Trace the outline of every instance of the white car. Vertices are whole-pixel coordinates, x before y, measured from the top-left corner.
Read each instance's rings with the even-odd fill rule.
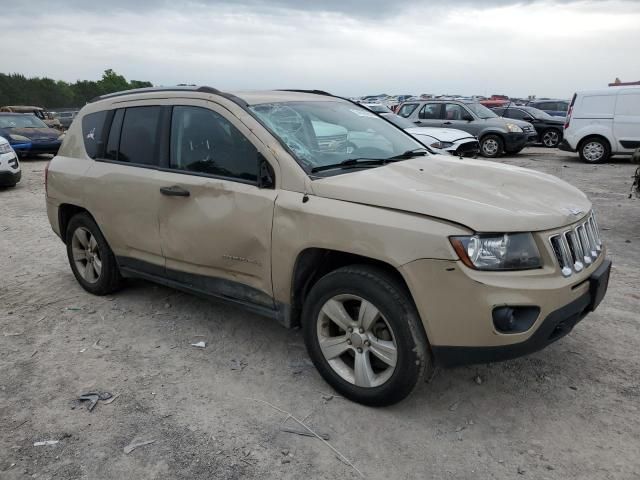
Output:
[[[590,163],[598,163],[607,161],[611,155],[631,155],[640,145],[640,86],[630,86],[628,87],[611,87],[601,90],[579,92],[574,95],[571,102],[564,127],[563,141],[559,145],[560,150],[578,152],[582,161]]]
[[[5,138],[0,137],[0,187],[13,187],[21,180],[21,170],[17,155],[9,143]]]
[[[380,115],[404,130],[422,143],[437,151],[437,153],[443,153],[457,156],[474,157],[479,153],[479,143],[476,137],[462,130],[448,128],[426,127],[421,127],[417,126],[410,121],[395,114],[390,114],[386,113]]]

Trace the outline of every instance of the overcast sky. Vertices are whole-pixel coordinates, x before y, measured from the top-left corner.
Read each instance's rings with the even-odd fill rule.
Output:
[[[361,0],[238,0],[150,1],[33,0],[20,2],[0,0],[0,71],[74,81],[78,79],[98,79],[105,68],[112,68],[129,79],[148,80],[159,86],[190,82],[225,89],[317,88],[348,96],[382,93],[508,94],[569,97],[575,90],[604,87],[618,76],[624,81],[640,80],[640,2],[635,0],[583,1]]]

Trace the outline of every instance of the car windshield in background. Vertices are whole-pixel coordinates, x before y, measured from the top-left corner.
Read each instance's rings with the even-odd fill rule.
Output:
[[[321,102],[288,102],[253,105],[250,109],[293,153],[301,165],[308,171],[345,162],[365,160],[383,160],[398,156],[402,158],[411,157],[406,153],[415,150],[421,150],[423,155],[426,148],[412,138],[368,110],[349,103],[325,101]]]
[[[382,116],[400,128],[405,129],[416,127],[416,124],[407,119],[391,113],[392,114],[383,114]]]
[[[48,128],[48,126],[41,120],[33,115],[28,115],[0,115],[0,128]]]
[[[467,103],[466,106],[468,108],[478,116],[479,118],[484,119],[498,117],[495,113],[483,105],[479,103]]]
[[[544,120],[558,120],[558,117],[554,117],[543,111],[533,107],[526,107],[525,110],[527,112],[535,118],[537,119]]]

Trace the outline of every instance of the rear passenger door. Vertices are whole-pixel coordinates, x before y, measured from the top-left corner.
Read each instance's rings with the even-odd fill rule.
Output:
[[[271,167],[263,162],[271,155],[255,136],[236,118],[225,109],[214,103],[197,100],[186,100],[180,105],[173,106],[170,119],[169,161],[168,168],[160,172],[162,192],[159,209],[160,233],[168,277],[204,292],[266,307],[273,308],[271,276],[271,233],[276,191],[273,187],[259,186],[260,168]]]
[[[96,220],[118,260],[121,266],[162,274],[164,270],[164,259],[161,248],[158,224],[159,181],[156,169],[160,164],[161,155],[159,137],[163,114],[162,106],[139,102],[136,106],[116,109],[88,115],[83,118],[83,133],[88,154],[95,160],[86,174],[86,202],[89,210]]]

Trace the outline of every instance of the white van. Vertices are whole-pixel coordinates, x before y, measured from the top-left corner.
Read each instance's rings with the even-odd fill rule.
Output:
[[[582,161],[590,163],[597,163],[607,161],[611,155],[631,155],[635,149],[640,148],[640,86],[630,86],[628,87],[611,87],[601,90],[578,92],[573,96],[564,128],[564,138],[559,148],[565,151],[578,152]]]

